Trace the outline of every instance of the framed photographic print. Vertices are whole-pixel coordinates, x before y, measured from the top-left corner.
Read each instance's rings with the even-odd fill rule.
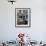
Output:
[[[31,22],[30,18],[31,14],[30,16],[30,8],[15,8],[15,26],[18,27],[30,27],[31,25],[30,20]]]

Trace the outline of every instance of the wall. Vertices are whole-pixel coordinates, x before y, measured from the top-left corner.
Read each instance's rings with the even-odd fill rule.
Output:
[[[43,40],[46,40],[46,35],[45,37],[46,33],[46,5],[45,7],[46,3],[45,4],[46,1],[44,0],[17,0],[16,3],[13,4],[13,5],[9,2],[7,1],[9,0],[0,0],[0,41],[5,40],[5,41],[8,40],[15,40],[19,32],[24,32],[30,34],[32,39],[35,40],[40,41],[41,40],[45,41]],[[16,28],[15,25],[15,8],[31,8],[31,27],[29,28]]]

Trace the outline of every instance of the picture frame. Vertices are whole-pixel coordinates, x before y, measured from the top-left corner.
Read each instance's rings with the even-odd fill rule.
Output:
[[[15,8],[15,27],[31,27],[31,9],[29,8]]]

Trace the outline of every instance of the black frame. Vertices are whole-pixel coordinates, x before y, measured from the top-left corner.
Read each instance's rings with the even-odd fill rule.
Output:
[[[31,9],[29,8],[15,8],[15,27],[19,27],[24,28],[31,27]],[[29,9],[29,26],[16,26],[16,9]]]

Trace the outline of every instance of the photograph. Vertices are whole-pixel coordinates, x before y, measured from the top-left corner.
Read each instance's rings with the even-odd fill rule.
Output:
[[[16,22],[15,20],[15,26],[20,27],[30,27],[30,15],[31,17],[30,12],[30,8],[17,8],[15,9],[16,15],[15,13],[15,18]]]

